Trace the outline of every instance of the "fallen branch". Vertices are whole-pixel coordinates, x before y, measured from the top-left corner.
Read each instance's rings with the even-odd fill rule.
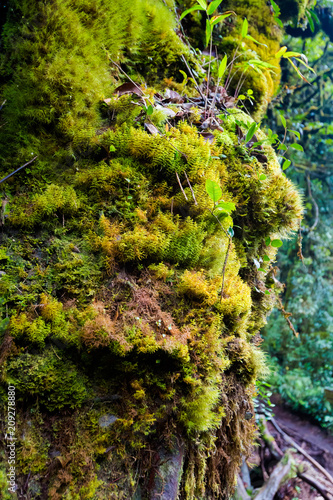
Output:
[[[328,496],[328,492],[325,486],[316,480],[311,476],[307,474],[304,474],[299,472],[297,475],[303,481],[304,481],[317,490],[320,494],[325,500],[331,500],[333,496]]]
[[[290,473],[292,464],[293,462],[291,457],[288,452],[287,452],[282,460],[278,464],[273,471],[269,479],[262,487],[254,498],[256,500],[273,500],[273,499],[281,484],[286,477]],[[287,457],[287,461],[283,460]]]
[[[8,175],[4,178],[0,180],[0,184],[18,172],[30,164],[37,159],[38,156],[35,156],[34,158],[10,174]]]
[[[272,418],[271,421],[276,430],[282,435],[285,440],[295,448],[311,463],[333,484],[333,478],[326,469],[325,469],[315,460],[304,450],[286,433],[282,430],[275,420],[276,419]]]
[[[283,453],[277,444],[274,438],[268,429],[266,419],[262,416],[259,417],[260,422],[259,426],[261,434],[261,438],[262,438],[269,449],[271,453],[276,460],[280,460],[283,455]]]

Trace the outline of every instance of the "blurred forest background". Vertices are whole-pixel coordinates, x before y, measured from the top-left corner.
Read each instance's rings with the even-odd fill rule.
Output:
[[[286,173],[302,189],[306,211],[298,239],[285,242],[278,255],[279,279],[286,286],[281,297],[284,310],[293,315],[289,318],[299,335],[295,338],[281,310],[273,310],[263,334],[265,340],[263,346],[268,352],[272,370],[270,381],[273,391],[280,393],[283,399],[295,409],[307,413],[323,426],[333,431],[333,416],[328,389],[333,389],[333,281],[332,277],[333,265],[332,244],[333,228],[332,221],[333,154],[333,2],[321,1],[306,12],[307,21],[303,27],[287,26],[283,45],[287,45],[289,50],[294,50],[306,54],[309,64],[317,72],[309,80],[311,85],[301,80],[286,61],[283,67],[281,88],[278,96],[272,102],[266,118],[270,128],[275,123],[275,131],[280,137],[284,135],[283,116],[287,123],[287,129],[298,131],[304,152],[294,151],[287,155],[292,162]],[[286,144],[293,140],[288,131]]]

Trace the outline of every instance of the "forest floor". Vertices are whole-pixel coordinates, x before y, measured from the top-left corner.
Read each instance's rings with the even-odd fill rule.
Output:
[[[274,418],[279,427],[295,441],[298,445],[321,465],[333,477],[333,435],[329,434],[323,429],[312,421],[304,416],[294,412],[289,408],[282,404],[277,398],[273,398],[275,404],[274,411]],[[327,497],[323,496],[316,490],[299,477],[290,480],[281,487],[273,500],[319,500],[323,498],[333,499],[333,485],[325,475],[314,466],[299,452],[293,454],[295,461],[304,465],[304,473],[312,477],[325,488]],[[271,422],[267,422],[268,428],[280,449],[284,451],[291,446],[276,429]]]

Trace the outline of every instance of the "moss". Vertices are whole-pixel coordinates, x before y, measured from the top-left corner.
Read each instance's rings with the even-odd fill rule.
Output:
[[[254,379],[264,370],[264,359],[256,343],[256,335],[273,303],[274,296],[265,294],[267,286],[277,291],[269,264],[263,264],[265,271],[258,271],[253,261],[267,254],[273,261],[276,250],[265,245],[265,239],[287,237],[297,226],[302,211],[301,200],[293,185],[284,177],[272,147],[263,144],[264,163],[258,160],[238,138],[236,118],[249,126],[253,120],[237,108],[224,115],[223,130],[215,130],[213,142],[205,141],[195,125],[200,113],[196,108],[189,122],[178,120],[164,128],[165,114],[158,109],[149,117],[164,133],[151,135],[143,125],[149,118],[135,96],[113,94],[121,78],[111,60],[121,63],[136,81],[163,88],[163,80],[181,69],[180,54],[189,52],[174,32],[175,19],[163,2],[137,0],[133,3],[77,0],[50,3],[12,0],[10,14],[2,35],[1,92],[7,100],[1,119],[3,174],[32,153],[39,159],[6,185],[7,209],[1,240],[1,287],[2,395],[8,382],[16,385],[19,420],[25,425],[27,412],[38,416],[29,429],[17,477],[22,487],[29,466],[37,487],[51,498],[131,498],[138,483],[144,496],[153,487],[160,447],[171,450],[178,439],[184,441],[185,455],[180,494],[186,498],[229,498],[240,457],[248,453],[253,440],[254,424],[245,420],[245,412],[250,409]],[[206,179],[219,183],[224,201],[236,204],[231,215],[221,214],[218,221],[210,212],[215,206],[206,193]],[[254,38],[270,39],[269,53],[275,50],[279,34],[263,26],[269,17],[256,21],[254,5],[247,13]],[[252,74],[259,113],[275,89],[269,72],[260,81]],[[236,21],[235,32],[232,28],[222,42],[231,47],[238,44],[240,21]],[[152,102],[157,89],[146,86],[146,92]],[[266,57],[255,45],[251,57]],[[107,426],[101,425],[107,415],[113,417]],[[146,66],[147,56],[153,58],[153,64]],[[241,48],[244,61],[250,55]]]

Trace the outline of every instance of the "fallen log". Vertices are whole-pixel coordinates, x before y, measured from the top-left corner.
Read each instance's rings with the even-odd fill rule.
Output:
[[[286,433],[279,426],[274,418],[272,418],[271,421],[276,430],[282,435],[285,440],[295,448],[311,463],[333,484],[333,478],[325,468],[323,467],[304,450]]]
[[[290,455],[288,450],[284,456],[275,468],[272,473],[269,479],[262,487],[254,497],[255,500],[273,500],[274,497],[280,486],[289,474],[293,463],[292,457]]]
[[[306,482],[311,486],[316,489],[325,500],[332,500],[333,496],[328,496],[329,492],[325,486],[311,476],[310,475],[299,472],[297,474],[298,476],[301,480]]]

